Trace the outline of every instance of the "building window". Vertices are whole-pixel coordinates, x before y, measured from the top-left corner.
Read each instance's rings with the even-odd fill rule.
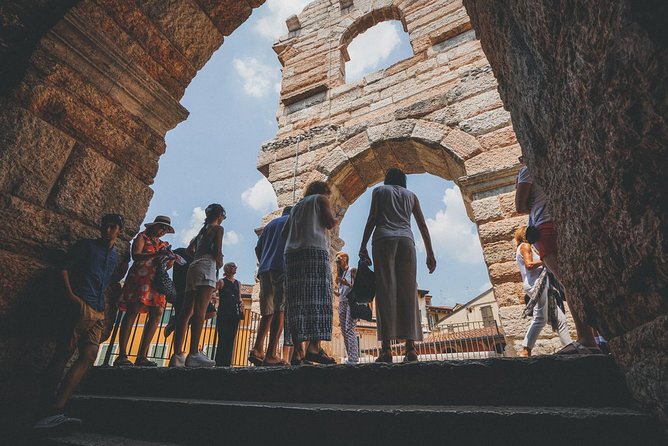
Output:
[[[494,316],[493,314],[492,307],[490,306],[484,306],[480,308],[482,316],[483,322],[484,327],[488,327],[496,325],[495,324]]]

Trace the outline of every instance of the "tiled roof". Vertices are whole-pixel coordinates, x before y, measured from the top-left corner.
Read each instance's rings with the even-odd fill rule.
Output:
[[[243,284],[242,282],[240,289],[240,293],[243,295],[252,295],[254,285],[248,284]]]

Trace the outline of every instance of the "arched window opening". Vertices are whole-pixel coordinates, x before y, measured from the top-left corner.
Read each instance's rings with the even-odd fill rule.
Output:
[[[402,23],[398,20],[390,20],[378,24],[357,35],[344,50],[345,70],[345,79],[346,83],[358,81],[368,74],[378,71],[413,56],[413,51],[410,44],[409,35],[404,31]]]

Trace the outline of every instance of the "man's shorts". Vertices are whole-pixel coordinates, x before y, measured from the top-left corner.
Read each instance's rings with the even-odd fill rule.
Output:
[[[79,308],[79,316],[74,327],[71,340],[72,346],[81,348],[87,345],[94,345],[99,347],[104,329],[105,315],[103,311],[97,311],[85,302],[81,301],[77,304]]]
[[[553,222],[548,222],[538,226],[539,238],[534,245],[538,251],[541,259],[551,254],[555,254],[558,252],[557,243],[557,233],[555,228]]]
[[[262,316],[273,314],[276,311],[284,311],[284,274],[272,271],[259,273],[260,291],[259,299],[260,303],[260,311]]]

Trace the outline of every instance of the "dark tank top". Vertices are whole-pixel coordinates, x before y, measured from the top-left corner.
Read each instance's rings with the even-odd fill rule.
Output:
[[[238,316],[237,310],[240,300],[240,282],[237,280],[231,281],[227,278],[222,278],[225,284],[223,289],[219,290],[219,303],[218,316]]]

